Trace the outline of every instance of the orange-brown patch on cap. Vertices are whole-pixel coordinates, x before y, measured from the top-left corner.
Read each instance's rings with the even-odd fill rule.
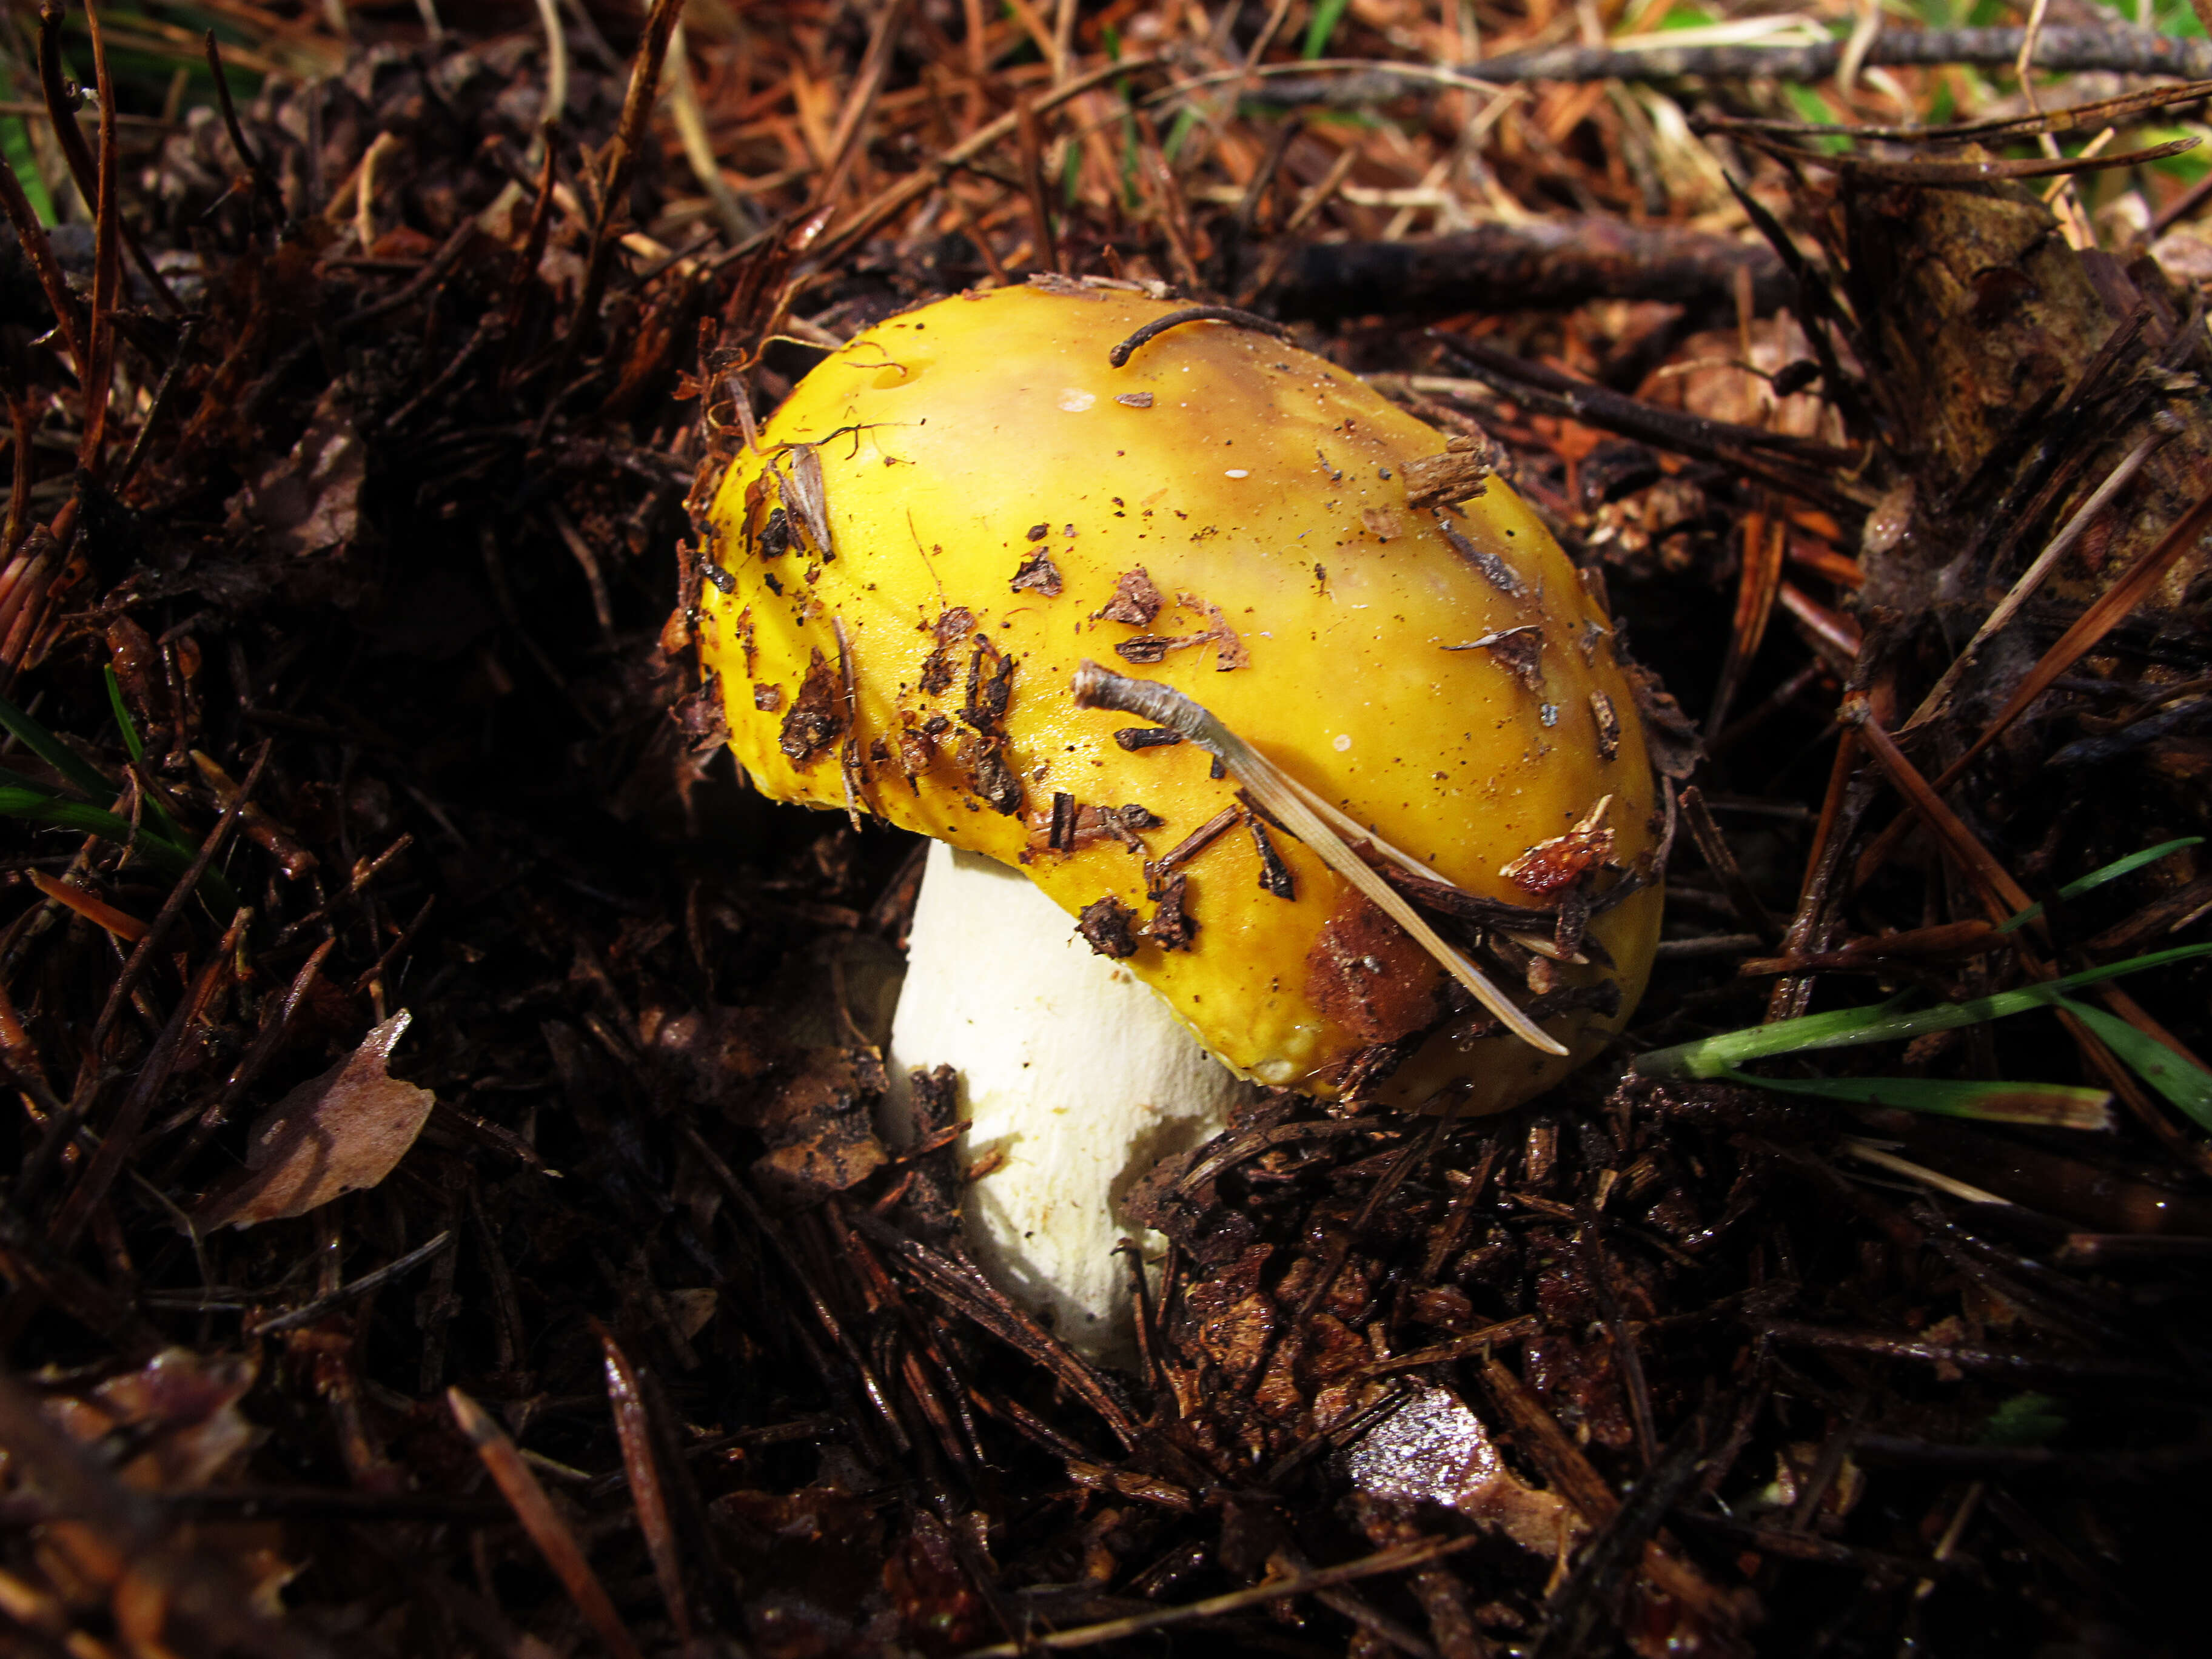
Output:
[[[1442,976],[1425,951],[1376,907],[1355,891],[1350,893],[1323,925],[1308,957],[1307,995],[1317,1012],[1371,1045],[1393,1042],[1432,1024],[1443,1012]]]

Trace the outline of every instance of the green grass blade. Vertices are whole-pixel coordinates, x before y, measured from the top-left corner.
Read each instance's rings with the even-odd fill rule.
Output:
[[[196,850],[143,829],[136,829],[126,820],[104,810],[15,784],[0,785],[0,815],[94,836],[131,849],[161,872],[179,880],[186,874],[197,855]],[[210,865],[200,878],[200,891],[216,914],[228,920],[240,907],[236,894],[222,871]]]
[[[0,725],[89,799],[113,799],[119,787],[5,696],[0,696]]]
[[[2059,1004],[2077,1017],[2138,1075],[2201,1127],[2212,1131],[2212,1076],[2108,1010],[2061,998]]]
[[[2204,836],[2179,837],[2122,857],[2060,888],[2058,896],[2063,899],[2074,898],[2126,875],[2180,850],[2203,844]],[[2039,902],[2010,917],[1996,930],[2000,933],[2008,933],[2042,916],[2045,908]]]
[[[2177,851],[2203,844],[2205,838],[2197,835],[2172,839],[2123,857],[2062,887],[2058,895],[2063,898],[2073,898],[2156,861]]]
[[[13,781],[0,788],[0,815],[79,831],[125,845],[146,840],[127,821],[106,811],[57,795],[24,781]]]
[[[1186,106],[1178,112],[1162,145],[1162,154],[1170,164],[1176,161],[1190,135],[1204,118],[1196,107]]]
[[[144,747],[128,711],[116,673],[111,665],[104,667],[104,678],[115,720],[124,738],[127,751],[133,762],[143,761]]]
[[[2026,1392],[2006,1398],[1986,1421],[1978,1439],[1980,1444],[1999,1446],[2039,1446],[2064,1431],[2068,1420],[2057,1400],[2050,1395],[2034,1392]]]
[[[52,785],[8,768],[0,767],[0,787],[27,791],[43,799],[64,799],[60,791]]]
[[[146,750],[128,710],[117,677],[111,664],[103,669],[114,719],[125,744],[126,750],[134,765],[143,763]],[[166,839],[185,845],[187,839],[181,827],[155,793],[149,790],[142,792],[146,810],[153,820],[155,831]]]
[[[1894,1078],[1779,1079],[1730,1071],[1722,1073],[1727,1081],[1767,1091],[1979,1121],[2094,1130],[2109,1129],[2110,1091],[2086,1087],[2006,1081],[1999,1082]]]
[[[1807,1016],[1740,1030],[1644,1054],[1634,1060],[1635,1072],[1645,1077],[1689,1079],[1717,1078],[1746,1061],[1812,1050],[1903,1039],[2006,1017],[2063,1001],[2066,992],[2118,977],[2212,954],[2212,943],[2169,949],[2085,970],[2053,981],[1972,1000],[1899,1012],[1894,1001],[1876,1006]]]
[[[1318,0],[1309,22],[1301,52],[1302,58],[1310,61],[1325,56],[1334,33],[1348,8],[1348,0]]]
[[[0,121],[0,151],[3,151],[9,166],[15,172],[25,195],[40,223],[51,228],[58,222],[52,196],[39,169],[38,156],[28,134],[27,123],[19,118]]]

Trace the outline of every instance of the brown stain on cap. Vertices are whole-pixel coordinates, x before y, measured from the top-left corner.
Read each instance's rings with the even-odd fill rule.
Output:
[[[1444,1012],[1441,975],[1423,949],[1377,908],[1356,892],[1351,892],[1322,927],[1308,957],[1307,996],[1320,1013],[1350,1030],[1366,1044],[1388,1043],[1431,1025]]]

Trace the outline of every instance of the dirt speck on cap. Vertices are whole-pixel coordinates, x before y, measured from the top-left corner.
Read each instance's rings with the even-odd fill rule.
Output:
[[[1110,620],[1142,627],[1150,626],[1166,601],[1143,567],[1138,567],[1122,574],[1107,604],[1093,615],[1093,620]]]
[[[836,670],[817,649],[814,650],[803,684],[782,724],[778,746],[788,759],[803,769],[811,765],[822,753],[835,744],[844,730],[845,716],[842,683]]]
[[[1062,578],[1048,553],[1040,548],[1023,561],[1012,580],[1011,586],[1014,592],[1033,591],[1046,598],[1056,598],[1063,590]]]
[[[1136,913],[1109,894],[1086,905],[1079,915],[1078,932],[1097,953],[1121,960],[1134,955],[1139,945],[1132,932]]]

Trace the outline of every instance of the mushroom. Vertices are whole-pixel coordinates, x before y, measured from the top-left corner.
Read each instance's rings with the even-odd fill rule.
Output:
[[[1213,1134],[1250,1085],[1486,1112],[1527,1100],[1606,1043],[1640,994],[1657,934],[1653,777],[1605,609],[1525,503],[1482,468],[1480,451],[1441,435],[1256,317],[1168,302],[1121,285],[1051,282],[930,303],[869,329],[817,366],[728,467],[700,522],[702,662],[720,690],[736,758],[769,797],[873,816],[933,837],[891,1045],[893,1072],[949,1063],[963,1073],[972,1167],[969,1237],[984,1266],[1093,1352],[1115,1344],[1130,1290],[1117,1200],[1157,1157]]]

